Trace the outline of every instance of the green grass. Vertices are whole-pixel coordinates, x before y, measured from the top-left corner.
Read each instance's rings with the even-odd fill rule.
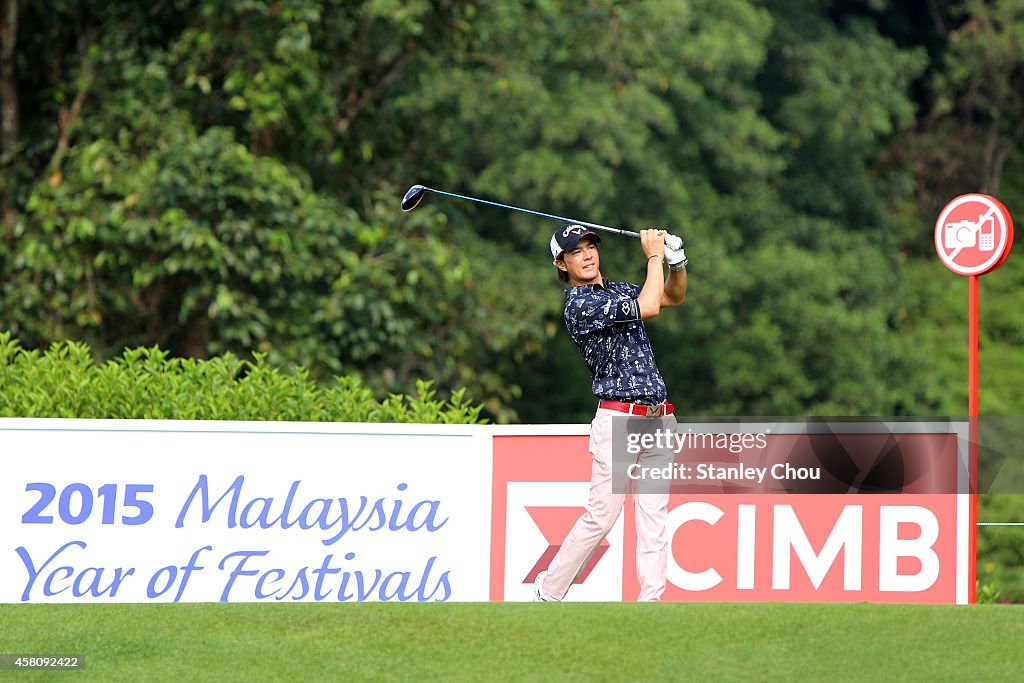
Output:
[[[1020,643],[1024,637],[1024,606],[958,606],[766,604],[522,604],[385,604],[329,605],[318,604],[0,605],[0,653],[82,653],[87,667],[79,672],[0,672],[0,680],[114,681],[119,680],[470,680],[575,681],[664,680],[993,680],[1015,680],[1020,674]]]

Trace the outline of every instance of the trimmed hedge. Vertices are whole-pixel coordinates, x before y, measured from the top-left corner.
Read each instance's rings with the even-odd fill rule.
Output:
[[[267,364],[263,354],[253,354],[254,361],[241,360],[230,353],[207,360],[172,358],[158,347],[126,349],[121,356],[97,364],[87,344],[70,341],[54,342],[46,352],[25,349],[9,332],[0,332],[0,417],[27,417],[351,422],[437,423],[460,424],[482,423],[481,408],[466,401],[463,389],[453,393],[448,401],[438,399],[429,382],[418,381],[415,395],[392,395],[380,402],[356,377],[338,377],[327,386],[315,384],[302,366],[286,373]]]

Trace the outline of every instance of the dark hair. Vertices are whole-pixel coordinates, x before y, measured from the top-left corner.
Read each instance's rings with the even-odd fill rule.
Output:
[[[559,281],[565,283],[569,283],[569,277],[567,271],[560,268],[556,266],[557,274]],[[561,258],[557,260],[562,260]]]

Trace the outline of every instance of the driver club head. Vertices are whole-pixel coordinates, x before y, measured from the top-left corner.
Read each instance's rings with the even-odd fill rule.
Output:
[[[420,203],[427,188],[421,185],[413,185],[407,192],[403,198],[401,205],[403,211],[408,212],[416,208]]]

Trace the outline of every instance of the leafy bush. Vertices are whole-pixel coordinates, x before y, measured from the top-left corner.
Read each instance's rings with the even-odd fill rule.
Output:
[[[978,561],[978,580],[983,585],[988,585],[998,593],[997,601],[1019,603],[1024,602],[1024,576],[1021,571],[1024,561],[1024,526],[983,526],[978,529],[977,557]],[[1024,522],[1024,494],[989,494],[979,496],[979,521],[1016,524]]]
[[[983,584],[979,581],[976,581],[976,600],[977,604],[997,604],[1001,597],[1001,592],[991,584]]]
[[[0,332],[0,417],[238,420],[429,423],[469,424],[481,422],[481,408],[466,401],[463,390],[454,391],[448,401],[440,400],[429,382],[418,381],[415,395],[393,394],[381,402],[374,399],[372,392],[355,377],[337,377],[331,385],[317,385],[302,366],[287,374],[266,363],[265,354],[254,354],[254,361],[243,361],[229,353],[206,360],[172,357],[158,347],[126,349],[120,356],[98,365],[87,344],[72,341],[54,342],[46,352],[25,349],[9,332]]]

